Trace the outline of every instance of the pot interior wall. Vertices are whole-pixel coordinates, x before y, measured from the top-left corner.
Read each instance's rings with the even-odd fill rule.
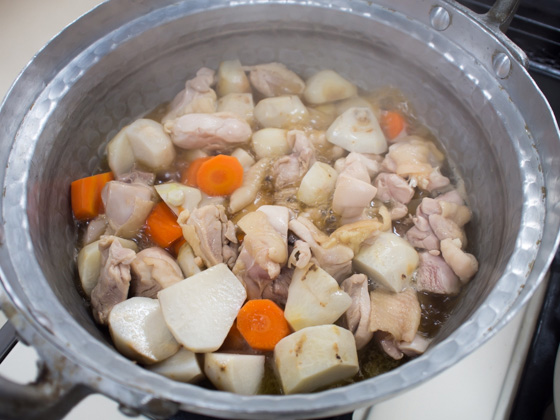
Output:
[[[107,339],[94,324],[86,304],[76,289],[77,270],[74,265],[77,232],[73,224],[69,201],[69,185],[72,180],[89,175],[102,165],[105,144],[122,127],[156,106],[171,99],[201,66],[216,68],[221,60],[239,58],[244,65],[279,61],[306,77],[320,69],[332,68],[368,91],[387,85],[397,86],[411,101],[417,113],[439,138],[453,168],[462,176],[474,216],[468,230],[470,250],[480,261],[480,271],[463,292],[462,300],[438,338],[443,339],[475,311],[501,276],[515,244],[520,218],[520,178],[516,154],[509,140],[507,129],[500,121],[500,110],[494,108],[483,92],[497,89],[497,84],[475,60],[435,30],[429,40],[419,38],[391,26],[399,16],[382,9],[370,19],[327,9],[284,5],[280,6],[238,6],[234,12],[218,9],[190,16],[182,16],[180,5],[172,20],[164,20],[154,28],[150,22],[160,17],[157,13],[106,36],[81,54],[59,73],[47,87],[35,106],[53,106],[35,148],[28,180],[28,214],[35,254],[49,285],[68,312],[90,333],[102,340]],[[54,91],[60,99],[54,105],[49,100]]]

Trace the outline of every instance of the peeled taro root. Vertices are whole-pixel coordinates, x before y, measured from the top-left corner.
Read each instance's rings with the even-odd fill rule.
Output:
[[[120,353],[144,364],[151,364],[160,362],[175,354],[179,349],[179,345],[165,324],[158,300],[142,297],[133,297],[115,305],[109,315],[109,329],[113,342]]]
[[[276,346],[274,352],[274,362],[284,393],[289,394],[309,392],[351,377],[357,373],[359,368],[357,352],[354,337],[349,330],[335,325],[322,325],[304,328],[282,339]]]

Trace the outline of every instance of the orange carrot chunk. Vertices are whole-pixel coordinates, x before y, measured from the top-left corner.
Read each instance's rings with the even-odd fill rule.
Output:
[[[205,193],[211,196],[216,196],[229,195],[243,184],[243,168],[237,158],[232,156],[218,155],[202,163],[197,173],[197,180],[198,188]]]
[[[112,172],[107,172],[83,178],[76,180],[71,183],[71,203],[74,216],[77,220],[88,220],[94,218],[103,212],[103,203],[101,197],[101,192],[106,183],[114,179]]]
[[[267,351],[272,351],[276,345],[281,339],[290,334],[290,328],[284,316],[284,312],[272,301],[268,299],[254,299],[248,301],[240,310],[237,317],[237,327],[240,333],[252,348]]]
[[[197,187],[197,174],[202,163],[212,158],[210,157],[202,157],[196,159],[190,163],[188,167],[182,172],[181,178],[181,182],[186,185],[193,187]]]
[[[182,230],[177,221],[177,217],[167,205],[163,202],[159,202],[153,209],[147,219],[146,223],[145,232],[152,241],[162,248],[166,248],[182,236]]]
[[[386,136],[389,140],[395,139],[404,129],[406,125],[404,117],[399,113],[395,111],[386,111],[382,113],[381,118],[380,124],[383,131]]]

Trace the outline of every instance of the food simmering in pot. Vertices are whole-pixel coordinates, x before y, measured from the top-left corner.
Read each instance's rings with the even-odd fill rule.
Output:
[[[279,62],[244,67],[237,60],[221,62],[217,72],[202,67],[172,102],[123,128],[107,145],[108,171],[72,182],[72,210],[82,232],[77,261],[81,287],[90,302],[94,320],[107,327],[117,350],[149,369],[179,381],[209,383],[219,389],[243,394],[308,392],[374,376],[424,351],[449,311],[463,285],[473,277],[478,267],[475,257],[465,251],[467,243],[464,227],[472,217],[456,177],[453,181],[439,170],[447,164],[428,130],[416,120],[406,100],[392,88],[364,95],[354,84],[332,70],[322,70],[305,81]]]

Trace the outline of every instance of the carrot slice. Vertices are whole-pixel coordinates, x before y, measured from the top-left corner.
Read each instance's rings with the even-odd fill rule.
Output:
[[[405,129],[406,123],[404,117],[399,113],[395,111],[386,111],[382,113],[381,118],[380,124],[383,131],[386,136],[389,140],[393,140]]]
[[[274,350],[275,345],[283,338],[291,333],[290,328],[284,316],[284,312],[272,301],[268,299],[254,299],[248,301],[240,310],[237,317],[237,327],[240,333],[252,348],[260,350],[270,351]]]
[[[210,196],[216,196],[229,195],[243,184],[243,168],[238,159],[232,156],[218,155],[202,163],[198,171],[196,179],[199,189]]]
[[[171,244],[182,236],[182,230],[177,221],[177,217],[167,205],[163,202],[159,202],[153,209],[147,219],[145,230],[146,234],[159,246],[163,248],[168,248]]]
[[[193,187],[197,187],[197,174],[199,170],[201,165],[212,157],[202,157],[196,159],[190,163],[188,167],[182,172],[181,178],[181,182],[186,185]]]
[[[101,192],[106,183],[114,179],[112,172],[107,172],[75,180],[71,184],[71,203],[74,216],[77,220],[86,220],[94,218],[103,212],[103,203],[101,197]]]

